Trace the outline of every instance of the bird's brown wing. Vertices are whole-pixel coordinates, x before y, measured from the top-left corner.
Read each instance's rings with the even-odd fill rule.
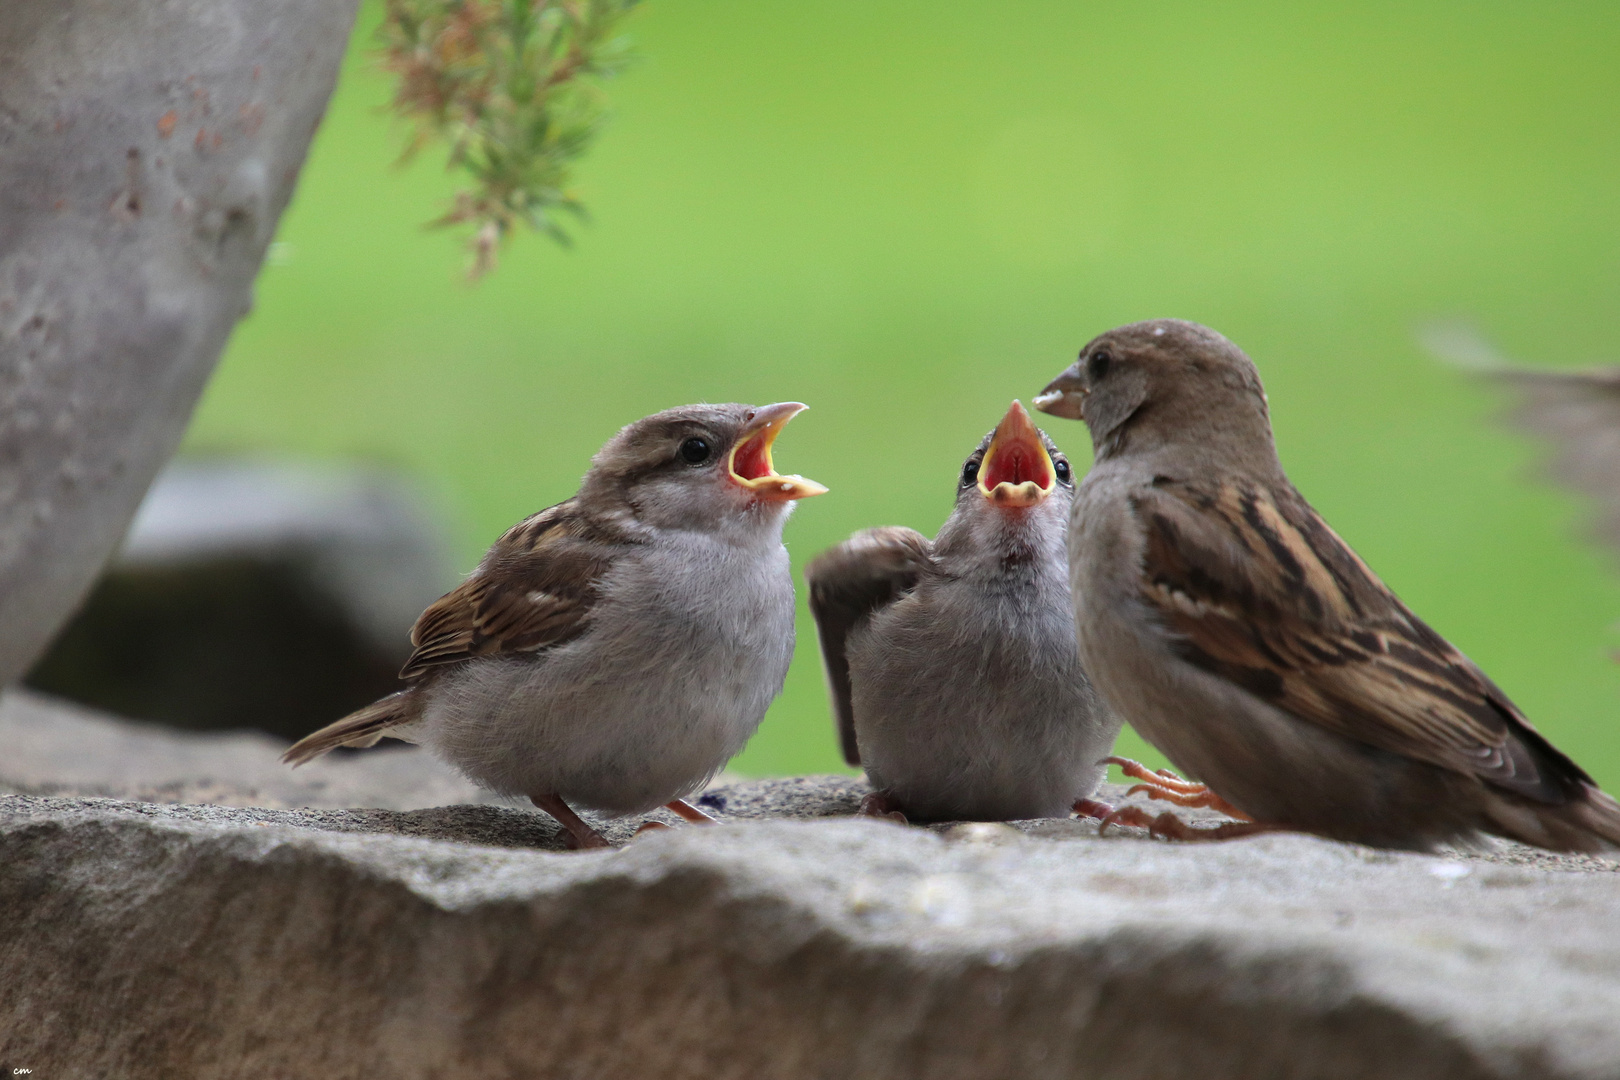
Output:
[[[865,530],[818,556],[806,568],[811,610],[815,619],[844,758],[852,766],[860,763],[852,710],[852,692],[845,646],[849,633],[879,609],[895,601],[914,588],[922,576],[933,569],[932,542],[914,530],[902,527],[885,527]]]
[[[1599,539],[1620,550],[1620,367],[1587,371],[1543,371],[1508,367],[1490,371],[1491,377],[1515,389],[1521,401],[1511,414],[1511,420],[1551,441],[1558,450],[1550,469],[1555,479],[1599,500],[1601,511],[1595,530]]]
[[[1557,805],[1573,797],[1590,778],[1542,738],[1507,697],[1475,665],[1409,611],[1291,487],[1229,483],[1202,487],[1161,477],[1131,501],[1145,541],[1140,594],[1161,616],[1183,658],[1299,718],[1366,744],[1466,773],[1528,798]]]
[[[600,581],[615,553],[630,541],[603,524],[581,514],[574,499],[548,508],[512,528],[498,540],[475,573],[424,611],[410,632],[414,650],[399,677],[413,680],[438,667],[492,654],[532,652],[568,641],[585,632],[599,593]]]

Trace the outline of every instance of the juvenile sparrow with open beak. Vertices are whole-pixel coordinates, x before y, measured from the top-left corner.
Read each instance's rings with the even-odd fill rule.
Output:
[[[400,673],[409,686],[302,739],[282,759],[298,765],[339,746],[369,746],[386,736],[424,743],[474,781],[499,793],[526,796],[564,825],[580,848],[607,844],[571,807],[584,806],[618,817],[665,805],[689,820],[709,820],[681,799],[699,788],[743,747],[782,688],[794,647],[794,593],[782,530],[795,500],[826,492],[815,482],[773,470],[773,440],[804,404],[768,405],[693,405],[662,412],[626,426],[597,453],[577,495],[520,522],[498,540],[466,581],[426,609],[410,632],[415,651]]]
[[[1422,850],[1492,834],[1555,850],[1596,851],[1620,846],[1620,806],[1540,734],[1483,672],[1406,608],[1324,522],[1287,480],[1275,451],[1266,398],[1255,366],[1237,347],[1210,329],[1177,320],[1154,320],[1103,333],[1036,400],[1037,408],[1088,423],[1097,459],[1075,498],[1068,540],[1081,660],[1105,699],[1178,767],[1208,787],[1134,767],[1152,796],[1187,805],[1215,806],[1251,820],[1195,832],[1170,813],[1154,818],[1128,808],[1110,817],[1178,838],[1231,836],[1278,827],[1376,846]]]
[[[933,541],[906,527],[868,529],[816,558],[805,571],[845,759],[864,766],[875,791],[863,808],[871,814],[897,811],[922,820],[1002,820],[1064,815],[1095,790],[1119,723],[1099,701],[1076,657],[1064,536],[1075,484],[1069,463],[1016,401],[996,429],[968,457],[957,478],[955,508]]]

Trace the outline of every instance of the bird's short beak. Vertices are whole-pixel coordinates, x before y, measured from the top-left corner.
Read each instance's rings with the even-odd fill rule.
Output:
[[[809,406],[795,402],[784,402],[761,407],[755,410],[733,448],[729,460],[729,475],[731,480],[762,501],[790,501],[826,493],[828,489],[820,484],[797,475],[782,475],[775,472],[772,463],[772,445],[781,431],[792,418]]]
[[[1077,361],[1051,382],[1032,402],[1039,411],[1068,419],[1083,420],[1083,403],[1088,390],[1084,383],[1082,365]]]
[[[983,496],[1000,508],[1027,508],[1047,499],[1055,484],[1055,468],[1038,432],[1021,403],[1015,400],[993,434],[978,473],[978,487]]]

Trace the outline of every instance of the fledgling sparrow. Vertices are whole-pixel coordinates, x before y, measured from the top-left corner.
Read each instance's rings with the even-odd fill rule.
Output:
[[[863,765],[875,790],[864,808],[870,813],[898,812],[924,820],[1004,820],[1065,815],[1095,790],[1119,724],[1092,689],[1076,655],[1064,539],[1074,483],[1069,463],[1016,400],[996,429],[983,439],[958,473],[954,509],[933,541],[903,526],[870,529],[817,557],[805,570],[843,749],[848,763]]]
[[[681,798],[698,789],[744,746],[783,687],[794,645],[794,593],[782,532],[794,500],[823,493],[821,484],[774,471],[770,449],[782,428],[804,404],[767,405],[692,405],[662,412],[626,426],[596,454],[576,496],[518,523],[497,541],[467,580],[425,610],[411,631],[414,652],[400,673],[409,686],[308,736],[287,750],[283,760],[299,765],[337,746],[370,746],[384,735],[424,743],[472,780],[499,793],[525,796],[558,819],[582,848],[607,845],[570,807],[584,806],[618,817],[665,805],[690,820],[708,820]]]
[[[1312,509],[1286,478],[1275,451],[1266,398],[1256,368],[1240,349],[1210,329],[1178,320],[1154,320],[1099,335],[1036,400],[1038,409],[1087,422],[1097,458],[1075,497],[1068,547],[1080,655],[1096,686],[1122,717],[1202,787],[1135,768],[1151,795],[1187,805],[1212,805],[1252,820],[1194,832],[1169,813],[1154,819],[1126,808],[1111,817],[1177,837],[1227,836],[1280,827],[1373,846],[1423,850],[1493,834],[1555,850],[1594,851],[1620,846],[1620,806],[1540,734],[1483,672],[1406,608]]]

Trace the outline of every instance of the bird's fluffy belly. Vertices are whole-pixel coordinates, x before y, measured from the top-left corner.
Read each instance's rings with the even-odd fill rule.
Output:
[[[1046,620],[1024,610],[1004,627],[986,626],[983,619],[957,619],[948,612],[914,620],[904,604],[876,618],[850,642],[852,700],[862,760],[874,787],[888,790],[911,817],[928,820],[1002,820],[1066,815],[1075,800],[1091,794],[1103,773],[1097,761],[1107,753],[1112,736],[1073,652],[1066,596]],[[994,604],[971,604],[973,611],[994,610]]]
[[[791,583],[784,553],[757,574],[734,574],[718,559],[696,556],[669,566],[643,565],[615,583],[590,631],[577,640],[537,655],[478,660],[446,673],[430,691],[425,741],[477,783],[510,795],[555,794],[574,804],[618,815],[644,811],[697,789],[744,746],[782,686],[793,648]]]

